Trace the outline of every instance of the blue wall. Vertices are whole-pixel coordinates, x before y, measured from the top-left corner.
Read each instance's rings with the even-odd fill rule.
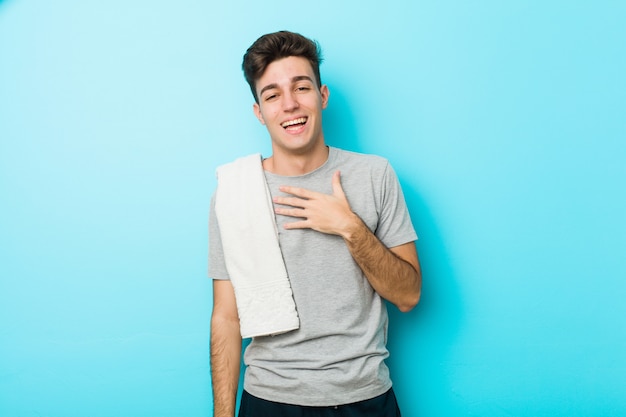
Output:
[[[250,95],[239,68],[243,51],[262,33],[285,28],[319,39],[326,54],[321,74],[332,92],[324,123],[329,144],[388,157],[399,173],[420,239],[418,245],[425,277],[422,303],[408,315],[391,310],[390,364],[405,416],[613,416],[626,415],[626,256],[626,57],[626,2],[516,1],[434,2],[393,0],[371,5],[358,1],[301,3],[273,0],[261,2],[58,1],[0,0],[0,415],[4,417],[208,416],[211,408],[208,350],[211,287],[206,275],[207,213],[216,165],[252,151],[269,152],[269,139],[252,114]]]

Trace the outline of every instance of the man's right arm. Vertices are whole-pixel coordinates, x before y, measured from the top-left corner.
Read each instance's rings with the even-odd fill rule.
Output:
[[[231,282],[227,280],[213,280],[213,310],[211,320],[211,372],[213,392],[214,417],[234,417],[235,411],[240,369],[242,342],[234,292]]]

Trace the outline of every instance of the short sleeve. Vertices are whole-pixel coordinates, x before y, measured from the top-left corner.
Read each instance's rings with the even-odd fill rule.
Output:
[[[230,278],[225,263],[224,256],[219,227],[215,211],[215,192],[211,199],[209,218],[209,246],[208,269],[208,276],[217,280],[229,280]]]
[[[395,172],[389,163],[387,163],[382,176],[380,184],[380,199],[381,205],[378,226],[375,233],[384,245],[390,248],[414,241],[418,238],[414,229],[401,187]]]

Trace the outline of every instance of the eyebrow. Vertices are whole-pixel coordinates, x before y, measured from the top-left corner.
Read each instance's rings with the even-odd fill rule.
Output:
[[[312,83],[314,83],[312,78],[306,75],[299,75],[301,76],[296,76],[291,79],[291,82],[294,83],[305,80],[309,81]],[[274,83],[265,86],[260,90],[259,95],[260,96],[266,91],[271,89],[278,88],[278,84]]]

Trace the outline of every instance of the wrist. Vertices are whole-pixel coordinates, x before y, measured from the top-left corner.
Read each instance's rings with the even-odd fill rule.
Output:
[[[363,230],[366,226],[361,219],[355,212],[351,212],[351,215],[347,219],[343,228],[341,235],[347,242],[352,242],[358,239],[358,236],[362,234]]]

